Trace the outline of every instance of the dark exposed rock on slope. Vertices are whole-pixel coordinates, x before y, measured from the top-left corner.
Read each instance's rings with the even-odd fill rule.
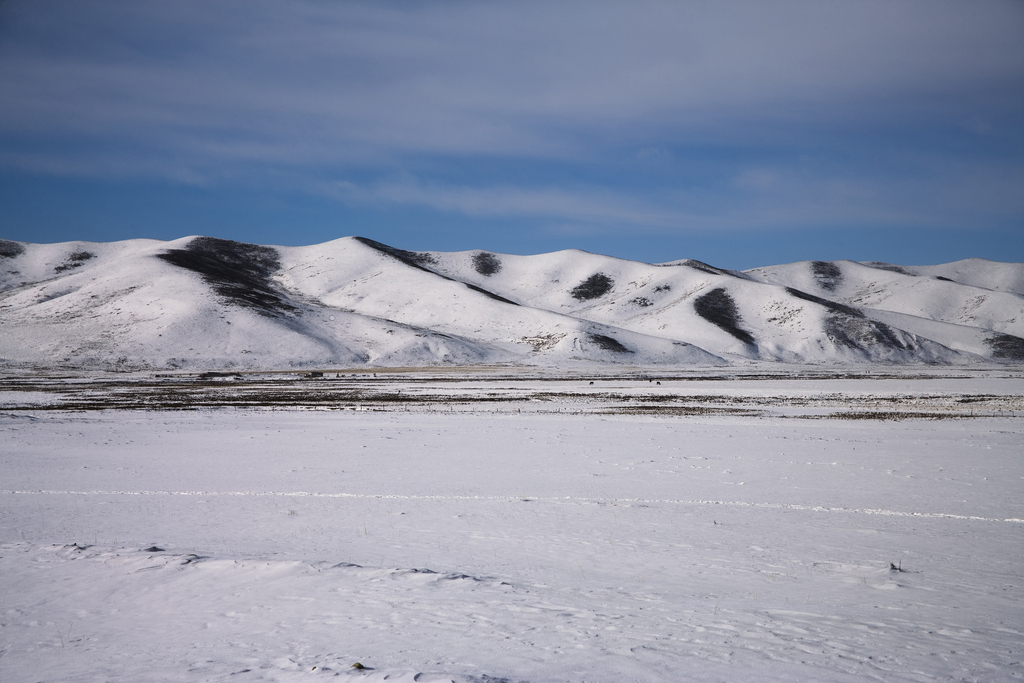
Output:
[[[393,257],[409,266],[428,272],[451,281],[459,281],[426,267],[436,263],[436,259],[430,254],[399,249],[362,237],[354,237],[355,240],[375,250]],[[494,300],[513,305],[518,306],[516,302],[501,296],[471,283],[462,282],[465,286]],[[500,270],[500,262],[498,268],[490,273],[492,274]]]
[[[410,266],[430,271],[425,266],[437,262],[430,254],[400,249],[363,237],[356,236],[353,239],[373,249],[391,256]]]
[[[159,258],[173,265],[198,273],[211,288],[228,303],[249,308],[262,315],[272,316],[292,313],[297,309],[285,299],[272,282],[271,275],[280,269],[279,255],[274,248],[209,237],[197,237],[187,244],[185,248],[172,250],[159,254]]]
[[[18,256],[24,252],[24,248],[20,243],[8,240],[0,239],[0,258],[13,258]]]
[[[486,276],[490,276],[500,272],[502,267],[501,262],[494,254],[486,252],[481,252],[473,256],[473,263],[475,271],[480,274]]]
[[[717,275],[734,276],[734,274],[726,270],[712,266],[704,262],[692,259],[687,259],[674,265],[683,265],[700,271],[709,274]]]
[[[698,315],[722,329],[745,344],[754,345],[755,340],[752,334],[740,327],[741,319],[734,300],[724,288],[716,288],[694,300],[694,309]]]
[[[844,314],[830,316],[827,320],[825,329],[827,337],[836,344],[859,350],[865,350],[874,345],[897,350],[903,350],[907,347],[889,326],[882,323]]]
[[[610,351],[617,353],[632,353],[634,352],[626,347],[617,340],[606,335],[596,334],[589,334],[588,338],[590,342],[596,345],[603,350]]]
[[[815,296],[791,287],[786,287],[785,290],[790,295],[803,300],[813,302],[825,307],[834,312],[839,313],[856,318],[864,318],[863,314],[856,309],[846,305],[837,303],[820,297]]]
[[[993,356],[997,358],[1016,361],[1024,361],[1024,338],[1017,337],[1012,335],[1000,333],[993,336],[985,341],[993,350]]]
[[[826,321],[825,329],[826,335],[833,343],[853,349],[864,350],[873,345],[899,350],[904,350],[908,347],[889,326],[879,322],[867,319],[862,312],[852,307],[815,296],[794,288],[786,287],[787,293],[802,300],[813,302],[825,307],[832,313]],[[822,264],[831,268],[820,268],[821,272],[827,273],[830,286],[821,285],[827,289],[833,289],[842,276],[834,264],[823,262],[812,262]]]
[[[604,273],[597,273],[592,275],[573,288],[570,293],[573,298],[581,301],[599,298],[610,292],[614,284],[612,279]]]
[[[842,270],[835,264],[830,262],[818,261],[811,261],[810,263],[813,275],[819,286],[823,289],[829,291],[834,291],[836,287],[842,279]]]
[[[76,251],[69,255],[63,264],[59,265],[54,268],[54,273],[59,273],[76,268],[80,267],[88,260],[95,258],[95,254],[87,251]]]
[[[907,275],[910,274],[907,269],[901,266],[881,262],[869,261],[862,264],[875,269]]]

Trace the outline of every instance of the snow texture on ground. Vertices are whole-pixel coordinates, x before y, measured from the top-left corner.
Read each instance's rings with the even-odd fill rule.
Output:
[[[282,681],[331,677],[356,681],[1003,681],[1024,679],[1024,468],[1022,464],[1024,386],[1019,373],[807,379],[665,378],[661,385],[634,377],[470,377],[454,389],[450,378],[396,373],[387,378],[396,392],[460,397],[459,410],[381,402],[364,411],[320,405],[180,410],[61,408],[57,390],[4,382],[0,396],[0,679],[15,681]],[[616,406],[655,393],[713,407],[722,396],[784,407],[756,414],[622,414],[585,398],[592,389]],[[835,407],[845,398],[852,404],[947,405],[943,419],[838,419],[837,414],[800,416],[797,400]],[[90,377],[52,382],[117,393]],[[507,393],[523,399],[494,404],[486,399]]]

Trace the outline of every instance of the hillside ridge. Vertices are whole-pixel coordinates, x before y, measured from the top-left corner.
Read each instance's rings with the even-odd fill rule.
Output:
[[[360,236],[300,247],[257,245],[199,235],[171,241],[141,240],[39,244],[0,240],[0,366],[121,370],[144,369],[277,369],[330,367],[501,364],[521,365],[612,364],[635,366],[709,366],[758,361],[810,364],[971,364],[1024,362],[1024,265],[971,259],[930,266],[906,266],[877,262],[807,261],[735,271],[687,258],[653,265],[573,249],[524,257],[481,250],[446,252],[403,250]]]

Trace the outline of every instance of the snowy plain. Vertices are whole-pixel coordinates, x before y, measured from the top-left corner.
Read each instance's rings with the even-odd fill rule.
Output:
[[[288,681],[331,677],[362,681],[1000,681],[1024,679],[1024,374],[1015,368],[903,368],[756,372],[751,366],[646,374],[618,369],[567,372],[522,369],[337,372],[317,381],[287,374],[226,377],[9,373],[0,388],[0,679],[14,681]]]

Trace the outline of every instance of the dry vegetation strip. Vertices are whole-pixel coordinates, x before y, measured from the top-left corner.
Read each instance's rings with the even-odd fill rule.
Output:
[[[375,379],[347,377],[343,379],[257,378],[229,377],[123,381],[98,380],[86,381],[58,378],[0,380],[1,411],[187,410],[210,408],[249,408],[338,410],[353,409],[397,411],[436,410],[471,412],[475,410],[511,409],[536,413],[569,411],[580,413],[667,416],[729,415],[742,416],[775,415],[787,418],[865,420],[937,419],[981,417],[1024,417],[1024,395],[926,394],[851,395],[840,393],[804,395],[762,395],[687,393],[687,384],[648,390],[646,383],[635,390],[602,390],[590,382],[572,378],[562,380],[580,387],[576,390],[536,383],[535,378],[519,381],[506,378],[474,381],[471,385],[460,385],[445,379],[408,381],[397,378]]]

